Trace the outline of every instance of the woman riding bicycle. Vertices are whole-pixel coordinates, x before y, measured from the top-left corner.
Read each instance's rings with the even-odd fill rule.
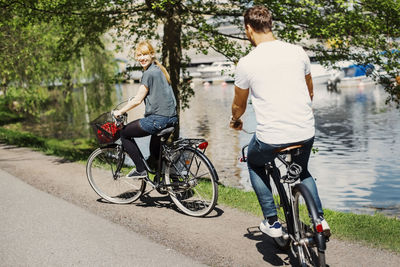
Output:
[[[144,70],[139,89],[135,97],[131,99],[124,107],[114,112],[114,116],[118,117],[145,101],[145,111],[144,118],[133,121],[126,125],[121,132],[121,140],[124,148],[132,159],[136,167],[126,176],[134,178],[145,178],[147,174],[144,163],[141,159],[140,154],[141,153],[134,139],[133,138],[151,135],[150,148],[150,158],[154,160],[158,158],[161,137],[154,135],[158,132],[177,123],[176,100],[170,83],[170,77],[166,69],[155,58],[155,51],[152,45],[147,41],[142,41],[137,46],[135,52],[135,58],[140,64]]]

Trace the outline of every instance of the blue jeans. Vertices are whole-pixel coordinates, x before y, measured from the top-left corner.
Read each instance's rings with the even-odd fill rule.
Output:
[[[265,218],[277,215],[277,213],[273,197],[271,191],[270,180],[265,169],[265,164],[274,160],[277,155],[276,150],[282,148],[292,145],[299,144],[303,145],[300,155],[293,156],[293,161],[300,165],[302,168],[302,172],[300,175],[301,182],[308,188],[314,199],[317,206],[318,211],[320,215],[323,215],[322,205],[320,200],[315,182],[307,168],[312,146],[314,141],[314,137],[304,141],[285,144],[267,144],[260,141],[254,135],[248,146],[248,154],[247,156],[248,168],[250,176],[250,180],[256,194]]]
[[[177,116],[169,117],[158,115],[149,115],[144,118],[140,119],[140,126],[142,129],[150,134],[154,134],[162,130],[163,129],[173,125],[178,122]]]

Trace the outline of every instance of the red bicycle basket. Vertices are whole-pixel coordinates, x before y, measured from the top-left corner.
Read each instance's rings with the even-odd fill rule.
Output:
[[[120,136],[120,132],[121,128],[117,127],[115,123],[112,120],[111,114],[108,112],[101,115],[90,123],[99,143],[102,144],[107,144],[115,142]]]

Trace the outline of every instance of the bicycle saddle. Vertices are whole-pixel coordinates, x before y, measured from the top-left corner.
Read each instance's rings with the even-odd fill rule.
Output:
[[[173,132],[175,128],[173,127],[170,127],[166,128],[162,130],[155,135],[160,136],[161,136],[169,134]]]
[[[291,146],[290,146],[282,148],[276,150],[277,153],[288,152],[294,149],[300,148],[304,145],[293,145]]]

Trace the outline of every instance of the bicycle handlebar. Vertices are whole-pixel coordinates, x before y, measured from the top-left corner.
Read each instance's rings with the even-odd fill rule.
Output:
[[[249,134],[253,134],[256,132],[254,131],[249,131],[243,128],[241,130],[246,133]]]
[[[129,99],[123,101],[119,103],[112,109],[111,114],[112,118],[114,119],[117,126],[118,127],[125,124],[127,120],[127,113],[125,113],[118,117],[114,115],[114,111],[118,109],[121,105],[131,100],[133,98],[129,98]]]
[[[122,115],[117,117],[117,116],[114,115],[114,110],[112,111],[111,112],[112,117],[115,121],[116,126],[119,127],[122,125],[124,125],[127,119],[127,113],[122,114]]]

